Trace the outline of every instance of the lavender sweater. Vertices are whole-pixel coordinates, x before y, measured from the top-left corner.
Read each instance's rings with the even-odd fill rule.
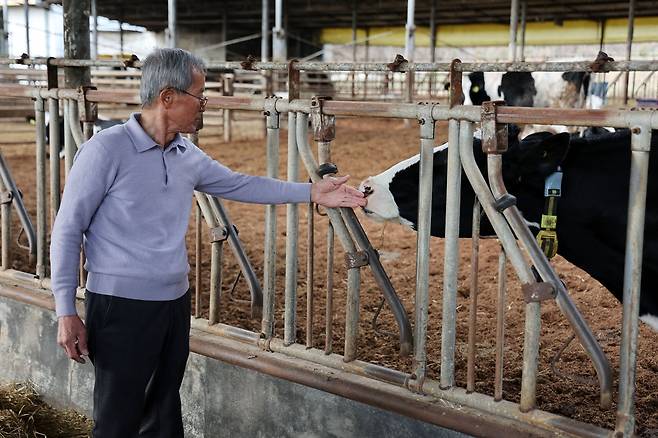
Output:
[[[185,242],[194,189],[227,199],[263,204],[295,202],[308,202],[310,198],[310,183],[289,183],[273,179],[236,173],[212,159],[192,143],[178,134],[166,148],[162,149],[141,127],[138,114],[133,114],[127,122],[100,132],[80,147],[66,184],[60,208],[53,229],[51,243],[51,268],[52,286],[58,316],[76,315],[75,294],[78,283],[79,250],[82,242],[86,253],[87,288],[96,293],[143,300],[174,300],[187,292],[189,267]]]

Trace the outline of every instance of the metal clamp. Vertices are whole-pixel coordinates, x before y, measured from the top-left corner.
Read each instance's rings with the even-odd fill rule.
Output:
[[[369,264],[368,254],[364,251],[358,251],[354,252],[347,252],[345,255],[345,260],[347,269],[359,268],[365,266]]]
[[[496,119],[497,107],[504,105],[504,101],[488,101],[482,103],[481,120],[482,142],[482,149],[485,154],[500,154],[506,152],[508,148],[508,129],[506,124],[497,124]]]
[[[637,152],[651,152],[651,139],[652,131],[649,127],[645,126],[632,126],[631,129],[631,150]]]
[[[249,54],[245,60],[240,62],[241,69],[254,71],[257,69],[252,65],[258,60],[253,55]]]
[[[222,242],[227,240],[229,236],[228,229],[224,226],[217,226],[219,227],[214,227],[210,229],[210,238],[212,243],[217,242]]]
[[[409,62],[402,55],[398,54],[397,54],[393,62],[387,64],[387,66],[391,72],[399,72],[403,64],[407,64]]]
[[[5,192],[0,192],[0,204],[9,204],[12,202],[13,198],[13,193],[10,191],[3,191]]]
[[[322,178],[327,175],[334,175],[338,173],[338,169],[336,165],[333,163],[324,163],[319,166],[317,170],[317,174]]]
[[[90,90],[94,90],[98,89],[94,86],[81,86],[79,92],[79,108],[82,108],[82,112],[80,115],[81,121],[86,122],[96,122],[98,118],[98,105],[96,102],[92,102],[87,99],[87,92]]]
[[[614,62],[614,59],[610,57],[604,51],[599,51],[595,61],[590,64],[589,67],[592,72],[609,72],[609,67],[607,63]]]
[[[314,141],[329,142],[335,140],[335,115],[331,115],[325,114],[323,110],[324,102],[332,98],[328,96],[315,96],[311,99],[310,110],[310,117],[313,129]]]
[[[418,122],[421,127],[420,132],[420,139],[434,139],[434,120],[432,116],[432,111],[435,104],[431,102],[419,102],[417,108],[417,114]]]
[[[496,210],[501,213],[506,209],[515,205],[516,205],[516,197],[509,194],[505,194],[499,198],[495,201],[493,205]]]
[[[463,105],[465,98],[463,93],[462,82],[462,71],[457,69],[461,64],[461,59],[454,59],[450,65],[449,80],[450,78],[449,89],[449,94],[450,100],[449,104],[450,108],[459,105]]]
[[[295,68],[295,64],[299,62],[297,59],[291,59],[288,64],[288,100],[290,101],[300,98],[300,91],[301,87],[300,82],[300,71]]]
[[[526,284],[522,285],[522,290],[524,297],[525,303],[539,302],[556,298],[557,292],[556,288],[552,283],[546,282],[538,282],[536,283]]]
[[[58,67],[51,62],[56,58],[50,57],[46,60],[47,76],[47,87],[49,90],[58,88]]]
[[[281,98],[277,96],[271,96],[265,98],[264,105],[264,115],[267,116],[267,129],[279,129],[280,125],[279,120],[280,119],[279,114],[280,114],[276,108],[276,102]]]

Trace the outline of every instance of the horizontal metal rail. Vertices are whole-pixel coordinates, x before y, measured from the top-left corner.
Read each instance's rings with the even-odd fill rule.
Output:
[[[450,71],[451,62],[444,62],[424,63],[404,61],[394,66],[387,63],[368,62],[364,63],[356,62],[300,62],[292,64],[292,69],[296,70],[330,72],[389,72],[393,71],[400,72],[446,72]],[[455,69],[462,72],[481,71],[501,72],[512,71],[524,72],[543,71],[553,72],[578,71],[596,72],[600,69],[589,61],[579,61],[577,62],[489,62],[463,63]],[[141,67],[142,61],[63,59],[65,58],[4,58],[0,60],[0,65],[10,65],[14,64],[25,65],[51,65],[61,67]],[[210,61],[206,64],[209,69],[228,70],[255,70],[288,71],[289,66],[288,62],[252,62],[254,63]],[[608,62],[604,66],[604,71],[653,71],[658,70],[658,61],[654,60]]]
[[[598,110],[552,108],[502,107],[497,111],[496,118],[497,123],[505,123],[580,126],[611,126],[619,128],[630,128],[640,124],[658,130],[658,111],[637,111],[610,109]],[[86,99],[90,102],[101,103],[109,103],[140,104],[138,91],[124,90],[89,90],[85,92],[69,89],[37,89],[21,85],[0,85],[0,96],[13,97],[28,97]],[[343,116],[356,116],[411,119],[417,119],[417,105],[412,103],[337,101],[327,101],[323,107],[324,114]],[[207,109],[226,109],[250,111],[263,111],[265,107],[265,97],[252,97],[218,96],[209,98]],[[435,121],[454,119],[476,122],[480,122],[480,107],[459,105],[452,107],[445,105],[433,105],[432,116]],[[297,112],[310,113],[312,101],[303,99],[292,100],[278,99],[276,103],[276,109],[278,113]]]

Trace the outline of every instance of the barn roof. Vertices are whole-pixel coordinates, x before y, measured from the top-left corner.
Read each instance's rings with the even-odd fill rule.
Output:
[[[288,29],[316,31],[324,27],[351,27],[354,7],[356,7],[358,27],[395,26],[404,25],[406,20],[407,0],[283,0]],[[231,27],[239,27],[243,33],[260,31],[262,0],[177,0],[177,25],[208,26],[209,30],[214,30],[226,13]],[[527,21],[557,21],[583,19],[598,21],[603,19],[628,17],[629,0],[525,0],[527,7]],[[510,0],[434,0],[436,4],[436,24],[485,23],[509,23]],[[167,0],[97,0],[98,14],[142,26],[156,32],[167,27]],[[636,0],[635,17],[658,16],[658,0]],[[415,21],[417,25],[428,25],[432,0],[416,0]],[[270,28],[273,24],[274,0],[270,0]]]

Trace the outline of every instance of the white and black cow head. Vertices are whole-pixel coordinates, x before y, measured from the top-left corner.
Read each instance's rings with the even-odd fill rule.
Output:
[[[537,133],[527,137],[522,141],[518,140],[518,129],[510,124],[508,139],[509,149],[503,162],[503,176],[509,190],[519,198],[519,205],[526,204],[532,213],[527,219],[533,223],[539,220],[543,203],[543,190],[545,178],[556,170],[566,155],[569,144],[569,134]],[[363,211],[369,218],[378,221],[392,221],[416,228],[418,215],[419,171],[419,154],[393,166],[380,174],[368,178],[361,182],[360,189],[368,194],[368,205]],[[434,149],[433,166],[434,181],[433,190],[431,234],[440,237],[444,237],[445,219],[446,185],[448,149],[446,143]],[[476,196],[462,171],[462,196],[460,220],[460,237],[471,236],[471,216],[470,211]],[[477,132],[474,141],[474,150],[477,162],[486,178],[486,158],[481,149],[481,141]],[[486,222],[482,227],[482,234],[492,234],[494,229]]]

